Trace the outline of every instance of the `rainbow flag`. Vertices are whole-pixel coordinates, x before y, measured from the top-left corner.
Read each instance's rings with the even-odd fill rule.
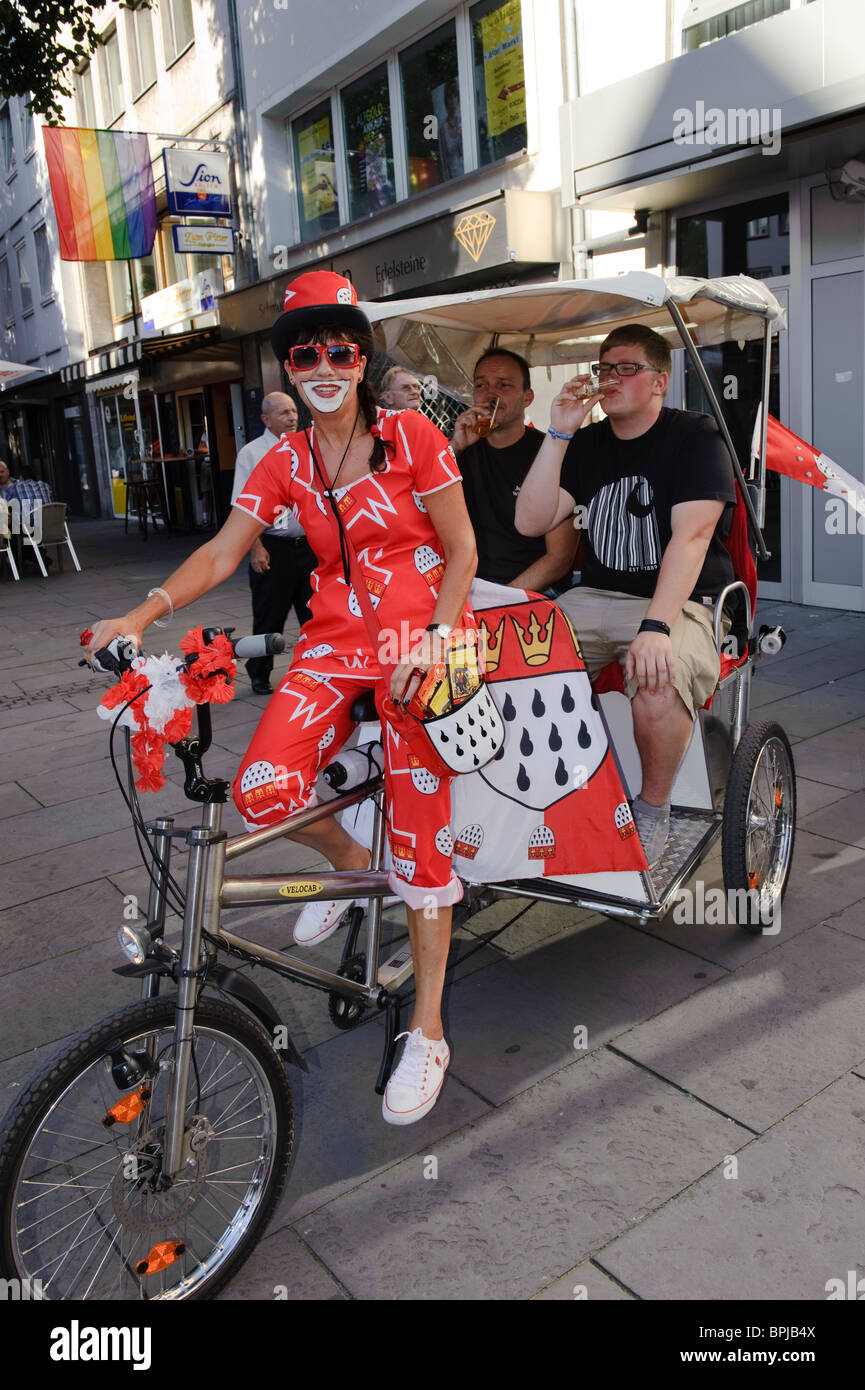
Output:
[[[148,256],[152,250],[157,223],[155,194],[147,135],[143,133],[43,126],[45,149],[59,235],[61,259],[72,261],[131,259]]]

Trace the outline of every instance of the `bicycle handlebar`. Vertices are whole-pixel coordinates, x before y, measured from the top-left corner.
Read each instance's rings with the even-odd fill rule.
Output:
[[[281,654],[285,648],[285,639],[281,633],[255,634],[232,639],[233,628],[210,627],[203,629],[204,641],[209,644],[216,635],[225,635],[230,642],[237,659],[247,660]],[[90,665],[94,671],[110,673],[118,677],[131,668],[132,659],[140,653],[129,637],[116,637],[107,647],[95,652],[92,663],[81,660],[78,665]]]

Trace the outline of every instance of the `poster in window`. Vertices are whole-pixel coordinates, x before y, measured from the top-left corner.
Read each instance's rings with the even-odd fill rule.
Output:
[[[464,171],[461,116],[459,86],[456,78],[452,78],[431,90],[433,110],[437,120],[439,160],[442,177],[445,181],[462,175]]]
[[[336,204],[335,176],[330,117],[324,116],[298,132],[298,148],[300,160],[304,218],[306,222],[312,222],[334,211]]]
[[[500,136],[514,127],[526,123],[526,108],[520,0],[508,0],[501,7],[481,19],[481,30],[487,112],[487,127],[490,137]]]
[[[370,213],[387,206],[394,201],[394,189],[389,177],[387,140],[388,112],[383,101],[374,101],[361,111],[359,120],[360,138],[358,153],[360,166],[359,179],[361,190],[365,191]]]

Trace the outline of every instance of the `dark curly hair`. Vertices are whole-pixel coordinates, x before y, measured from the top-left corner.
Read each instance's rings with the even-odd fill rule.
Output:
[[[383,440],[378,429],[378,407],[375,393],[370,378],[370,368],[375,351],[372,336],[355,328],[331,327],[301,321],[292,333],[290,346],[306,343],[322,344],[332,340],[356,343],[362,356],[366,358],[364,373],[358,385],[358,405],[367,430],[373,437],[373,446],[370,457],[370,470],[376,473],[384,470],[389,455],[396,453],[392,442]]]

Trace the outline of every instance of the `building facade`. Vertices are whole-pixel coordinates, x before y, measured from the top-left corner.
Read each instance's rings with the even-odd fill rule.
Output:
[[[861,480],[865,450],[865,164],[861,188],[855,185],[856,161],[865,161],[865,8],[859,0],[700,0],[672,6],[664,0],[627,0],[616,8],[636,41],[624,54],[624,69],[612,58],[593,3],[576,0],[577,88],[562,112],[562,199],[589,228],[588,239],[604,228],[592,265],[632,265],[635,254],[622,251],[628,232],[607,230],[639,222],[649,229],[642,255],[670,271],[707,277],[746,273],[764,280],[787,308],[788,330],[781,334],[772,367],[772,411],[786,424]],[[824,494],[769,472],[766,529],[772,559],[759,565],[762,594],[824,606],[865,610],[865,542],[854,521],[841,530]],[[711,375],[731,395],[730,410],[744,453],[759,385],[759,352],[730,344],[703,354]],[[684,381],[687,404],[701,406],[697,383]]]

